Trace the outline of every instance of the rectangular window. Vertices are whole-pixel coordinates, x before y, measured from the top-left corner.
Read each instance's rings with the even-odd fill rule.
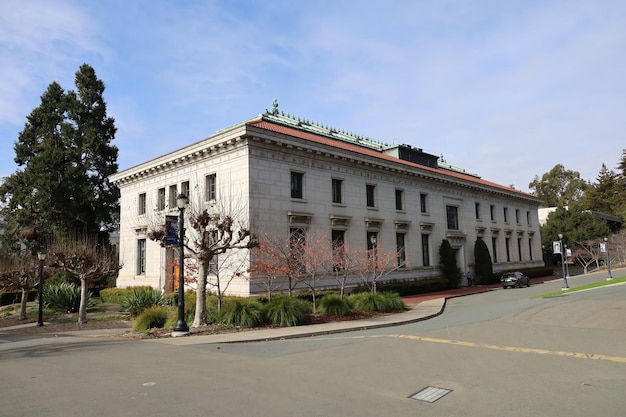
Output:
[[[516,224],[520,225],[520,211],[521,210],[517,209],[515,211]]]
[[[343,181],[339,179],[332,179],[332,202],[338,204],[342,204],[343,202],[342,187],[343,189]]]
[[[177,185],[172,185],[169,187],[168,202],[168,206],[170,209],[174,209],[177,207],[176,202],[178,194],[177,187]]]
[[[205,177],[205,201],[212,201],[216,200],[216,174],[215,173],[211,174],[210,174]]]
[[[518,253],[518,257],[519,261],[522,261],[522,239],[520,238],[517,239]]]
[[[510,249],[510,238],[506,237],[508,238],[505,238],[505,242],[506,256],[507,262],[511,262]]]
[[[166,205],[165,194],[165,188],[160,188],[159,190],[158,188],[157,201],[157,209],[160,211],[165,210]]]
[[[403,198],[404,198],[403,194],[403,190],[397,189],[395,191],[395,198],[396,210],[400,211],[404,210]]]
[[[345,230],[332,230],[332,242],[333,270],[336,271],[346,270],[347,266],[346,264],[345,247]]]
[[[450,230],[459,230],[458,207],[454,206],[447,205],[446,207],[447,221],[447,228]]]
[[[303,180],[304,174],[297,172],[291,172],[291,198],[296,199],[303,199]]]
[[[508,215],[508,209],[509,208],[505,207],[504,206],[503,211],[504,222],[507,223],[509,222]]]
[[[495,214],[495,207],[494,205],[490,205],[490,220],[492,221],[496,221]]]
[[[181,183],[181,194],[186,195],[184,196],[190,197],[190,186],[189,181],[186,181]]]
[[[367,207],[375,207],[376,205],[376,201],[375,197],[376,187],[375,185],[367,184],[366,187],[366,203]]]
[[[217,275],[219,271],[218,268],[218,254],[214,254],[210,261],[209,260],[208,269],[208,273],[210,274]]]
[[[429,238],[430,234],[422,234],[421,238],[422,244],[422,263],[424,267],[429,266],[430,266],[430,257]]]
[[[137,275],[145,275],[146,269],[146,239],[139,239],[137,247]]]
[[[396,241],[397,259],[398,267],[402,268],[406,267],[406,260],[405,237],[405,233],[396,233]]]
[[[476,202],[475,205],[475,217],[478,221],[479,220],[481,219],[480,210],[481,207],[479,202]]]
[[[426,213],[428,212],[427,207],[427,194],[424,193],[420,193],[420,212],[422,213]]]
[[[375,270],[378,266],[378,232],[367,232],[366,235],[367,242],[366,242],[368,253],[369,267]]]
[[[140,215],[144,215],[146,212],[146,193],[140,193],[138,197],[138,214]]]
[[[492,237],[492,249],[493,259],[493,263],[497,263],[498,262],[497,251],[497,237]]]
[[[527,225],[530,225],[531,223],[531,218],[530,211],[527,211],[526,213]]]
[[[532,243],[533,242],[532,238],[529,238],[528,240],[529,258],[532,262],[533,258]]]
[[[290,264],[289,268],[294,272],[299,273],[304,273],[306,270],[304,257],[306,246],[306,230],[303,228],[290,228]]]

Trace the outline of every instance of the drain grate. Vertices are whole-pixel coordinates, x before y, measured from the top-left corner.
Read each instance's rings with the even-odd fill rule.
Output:
[[[433,403],[452,391],[451,389],[440,388],[429,386],[414,394],[408,398]]]

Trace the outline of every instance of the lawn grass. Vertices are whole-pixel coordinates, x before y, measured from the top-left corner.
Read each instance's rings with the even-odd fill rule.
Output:
[[[606,280],[568,289],[549,293],[532,297],[530,297],[534,299],[539,298],[547,298],[578,291],[595,288],[626,282],[626,276],[622,277],[614,278],[611,280]]]

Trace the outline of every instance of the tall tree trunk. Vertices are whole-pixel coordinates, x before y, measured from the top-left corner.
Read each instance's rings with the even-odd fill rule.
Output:
[[[20,307],[19,320],[25,320],[26,318],[26,312],[28,299],[29,289],[28,287],[23,287],[21,296]]]
[[[87,285],[87,279],[83,277],[80,277],[81,285],[81,293],[79,309],[79,313],[78,324],[81,325],[87,323],[87,300],[88,296]]]
[[[196,297],[196,303],[194,319],[192,327],[196,328],[207,325],[206,291],[209,261],[202,260],[199,264]]]

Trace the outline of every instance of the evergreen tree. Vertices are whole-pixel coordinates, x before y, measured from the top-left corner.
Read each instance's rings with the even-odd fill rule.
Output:
[[[487,246],[483,239],[479,237],[476,240],[474,248],[474,273],[476,282],[484,284],[492,283],[494,279],[493,274],[493,266],[491,257]]]
[[[547,248],[551,247],[553,241],[559,240],[559,233],[563,235],[563,243],[572,248],[590,239],[599,239],[609,235],[609,228],[606,222],[596,217],[592,214],[584,210],[579,206],[571,206],[567,209],[560,207],[548,215],[547,221],[545,225],[541,227],[541,233],[542,245]]]
[[[603,164],[595,183],[588,187],[584,195],[583,204],[586,209],[619,216],[622,215],[617,210],[620,200],[620,193],[618,179],[618,175],[614,172],[608,169],[605,164]]]
[[[441,270],[448,283],[448,288],[453,289],[458,288],[462,277],[461,269],[457,265],[456,254],[454,250],[447,239],[443,239],[442,243],[439,249],[440,265]]]
[[[113,119],[106,115],[106,105],[102,96],[105,88],[103,82],[98,79],[92,67],[84,63],[76,74],[75,82],[76,90],[65,92],[57,82],[51,83],[41,98],[41,104],[27,116],[27,121],[15,144],[16,162],[20,168],[0,185],[0,198],[7,203],[3,211],[9,235],[36,246],[45,241],[54,233],[74,235],[93,235],[112,229],[118,209],[119,190],[108,181],[108,176],[117,171],[118,148],[110,144],[116,132]]]

